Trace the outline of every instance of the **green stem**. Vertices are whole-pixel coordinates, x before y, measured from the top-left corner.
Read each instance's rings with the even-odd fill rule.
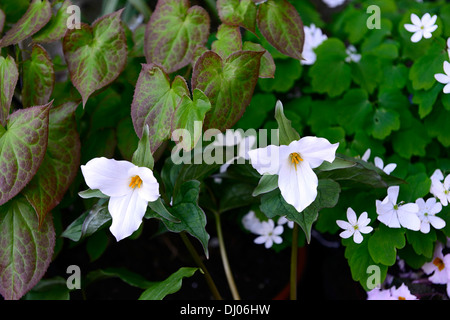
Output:
[[[296,300],[297,298],[297,271],[298,265],[297,267],[298,259],[298,224],[294,222],[294,226],[292,236],[291,257],[290,283],[290,299],[292,300]]]
[[[211,292],[216,300],[222,300],[222,298],[209,272],[205,265],[187,236],[184,231],[180,233],[181,237],[188,250],[196,263],[201,270],[205,277],[207,283],[211,291]]]
[[[227,280],[234,300],[240,300],[240,298],[234,279],[228,259],[225,246],[222,230],[220,218],[220,214],[217,213],[215,214],[216,218],[216,226],[220,249],[222,260],[223,265]]]

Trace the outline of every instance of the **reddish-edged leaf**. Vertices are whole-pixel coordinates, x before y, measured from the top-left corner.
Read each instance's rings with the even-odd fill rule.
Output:
[[[222,59],[226,59],[228,56],[234,52],[242,50],[242,39],[239,27],[230,26],[226,24],[221,24],[218,29],[216,36],[218,39],[211,44],[211,50],[215,52],[220,55]]]
[[[119,75],[125,66],[127,59],[127,46],[125,34],[120,16],[123,9],[96,20],[91,26],[82,23],[80,29],[69,29],[63,39],[63,44],[64,52],[72,82],[82,96],[84,106],[87,100],[91,94],[114,81]]]
[[[49,110],[51,103],[46,105],[33,107],[16,111],[11,114],[7,122],[7,130],[3,132],[0,131],[0,205],[5,203],[19,193],[30,181],[36,173],[43,160],[46,151],[48,138]]]
[[[34,34],[47,24],[50,19],[52,15],[50,2],[47,0],[33,0],[25,14],[20,18],[18,22],[11,27],[0,41],[0,47],[10,46],[8,45],[16,44]]]
[[[39,169],[34,177],[22,192],[34,208],[39,218],[39,225],[42,225],[48,212],[54,208],[62,199],[64,195],[77,173],[80,161],[80,143],[74,113],[79,103],[72,102],[68,102],[60,106],[50,109],[49,120],[48,145],[44,159]]]
[[[218,0],[217,3],[218,13],[220,18],[222,22],[231,26],[239,26],[245,28],[250,31],[254,33],[255,31],[256,23],[257,7],[252,0]]]
[[[173,118],[175,110],[184,95],[189,95],[189,90],[185,80],[180,76],[176,76],[172,83],[162,67],[155,64],[144,64],[138,79],[131,108],[131,115],[135,131],[139,138],[141,138],[144,126],[149,125],[149,133],[150,147],[152,152],[156,151],[162,142],[170,137]]]
[[[0,126],[5,126],[7,118],[9,114],[11,102],[18,79],[19,73],[14,59],[9,56],[6,59],[0,56]]]
[[[52,2],[52,8],[54,12],[49,22],[40,30],[32,37],[35,42],[44,43],[51,42],[59,40],[64,36],[67,30],[67,21],[70,15],[67,10],[71,5],[71,0],[57,0]]]
[[[305,37],[304,34],[303,23],[295,7],[286,0],[271,0],[263,3],[258,6],[257,21],[259,29],[267,41],[282,53],[293,58],[300,60],[302,59],[302,54]]]
[[[210,111],[206,114],[205,125],[206,128],[216,128],[222,131],[233,126],[240,118],[249,104],[251,100],[258,77],[260,65],[260,59],[264,52],[244,51],[239,51],[230,55],[224,60],[217,54],[212,51],[207,51],[198,59],[193,71],[192,82],[192,87],[202,90],[210,100],[212,107]]]
[[[262,45],[248,41],[246,41],[243,45],[243,50],[249,50],[259,52],[264,52],[263,56],[261,58],[260,68],[259,73],[259,77],[262,78],[274,78],[275,76],[276,65],[272,56]]]
[[[38,219],[34,210],[24,197],[18,196],[6,204],[0,207],[0,292],[4,299],[11,300],[18,300],[27,292],[36,285],[44,275],[52,259],[55,243],[55,234],[52,217],[49,215],[39,227]]]
[[[155,9],[147,26],[144,48],[147,63],[157,63],[163,66],[169,74],[189,64],[193,58],[197,46],[203,46],[206,42],[209,34],[210,20],[208,13],[202,7],[196,6],[189,7],[189,0],[159,0]]]
[[[30,58],[23,63],[23,78],[22,101],[23,106],[26,108],[31,106],[42,105],[48,102],[52,93],[54,87],[55,77],[54,68],[51,59],[45,49],[39,45],[34,45],[32,51]]]

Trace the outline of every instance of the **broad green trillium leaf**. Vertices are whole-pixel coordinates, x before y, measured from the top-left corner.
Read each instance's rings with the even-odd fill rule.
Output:
[[[40,166],[44,158],[46,151],[48,141],[49,111],[51,103],[41,106],[37,106],[26,109],[18,110],[11,114],[7,122],[7,128],[2,132],[0,127],[0,205],[5,203],[19,193],[30,181],[36,173]]]
[[[25,108],[37,105],[42,105],[48,102],[52,93],[55,81],[55,74],[53,64],[50,57],[43,47],[34,44],[30,58],[23,63],[23,80],[22,99],[22,103]]]
[[[136,86],[134,96],[131,108],[131,115],[136,133],[139,137],[142,137],[143,129],[146,124],[149,128],[149,140],[151,151],[154,152],[160,146],[162,142],[170,137],[173,118],[175,113],[175,109],[181,101],[183,96],[189,96],[189,90],[185,80],[180,76],[176,76],[172,83],[162,67],[155,64],[143,65]]]
[[[25,13],[11,28],[4,36],[0,41],[0,48],[8,46],[14,44],[16,44],[34,34],[47,24],[50,19],[52,15],[50,2],[47,0],[33,0]]]
[[[226,59],[222,59],[219,55],[212,51],[206,51],[197,61],[193,70],[192,83],[192,87],[202,90],[211,101],[212,109],[206,116],[205,123],[205,128],[216,128],[222,131],[233,126],[239,120],[246,108],[250,103],[257,80],[261,57],[264,52],[244,51],[239,51],[229,55]]]
[[[6,59],[0,56],[0,126],[5,126],[10,111],[10,107],[15,88],[18,80],[19,73],[14,59],[9,56]]]
[[[258,27],[265,39],[279,51],[282,53],[295,59],[301,60],[305,36],[303,27],[303,23],[295,7],[286,0],[271,0],[258,5],[257,20]]]
[[[127,59],[127,45],[124,31],[120,16],[123,10],[121,10],[105,16],[97,20],[90,26],[86,24],[81,24],[81,29],[69,29],[63,39],[63,48],[69,71],[72,82],[82,96],[84,106],[87,100],[91,94],[114,81],[119,75],[125,66]]]
[[[39,225],[38,218],[32,206],[28,203],[24,197],[18,196],[11,201],[4,205],[0,206],[0,231],[1,235],[0,258],[0,293],[6,300],[18,300],[28,291],[35,286],[44,275],[52,259],[55,242],[55,234],[52,217],[49,214],[46,219]]]
[[[187,65],[192,61],[196,48],[205,44],[209,35],[210,21],[209,15],[202,7],[196,6],[189,7],[189,0],[159,0],[148,24],[145,37],[144,52],[148,63],[157,63],[164,67],[166,72],[171,73]]]
[[[44,159],[39,169],[34,177],[22,192],[34,208],[39,218],[39,225],[42,225],[48,212],[54,208],[62,199],[78,171],[80,159],[80,143],[74,116],[74,112],[79,103],[69,102],[55,108],[50,109],[48,135],[48,144]]]

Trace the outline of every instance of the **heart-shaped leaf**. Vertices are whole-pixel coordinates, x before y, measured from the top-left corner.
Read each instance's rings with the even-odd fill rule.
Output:
[[[46,151],[48,139],[49,111],[51,103],[46,105],[33,107],[16,111],[9,118],[7,122],[7,130],[3,132],[0,131],[0,206],[19,193],[30,181],[36,173],[42,162]]]
[[[251,0],[217,0],[217,7],[219,16],[222,22],[228,25],[237,27],[239,26],[244,28],[254,33],[255,32],[257,8],[255,3]]]
[[[24,197],[18,196],[6,204],[0,207],[0,231],[1,235],[0,244],[0,293],[5,299],[12,300],[18,300],[28,291],[33,288],[44,275],[51,261],[55,243],[55,235],[52,218],[49,214],[39,228],[39,222],[34,210]]]
[[[233,126],[239,120],[246,108],[250,103],[258,77],[261,57],[264,52],[244,51],[239,51],[232,54],[223,60],[219,55],[212,51],[206,51],[197,61],[193,70],[192,83],[192,87],[202,90],[211,101],[212,109],[206,116],[205,123],[205,128],[216,128],[222,131]]]
[[[303,23],[295,7],[286,0],[271,0],[260,4],[258,7],[257,18],[258,27],[267,41],[282,53],[293,58],[300,60],[302,59],[302,54],[305,37],[303,27]]]
[[[52,9],[57,12],[52,15],[49,22],[40,30],[33,36],[33,41],[41,43],[45,43],[60,40],[65,34],[67,30],[67,21],[71,15],[67,12],[71,4],[71,0],[57,0],[52,2]]]
[[[72,82],[82,96],[84,106],[87,100],[91,94],[114,81],[119,75],[125,66],[127,59],[127,45],[124,31],[120,16],[123,9],[96,20],[91,26],[82,23],[80,29],[69,29],[65,35],[63,41],[64,54],[66,59]]]
[[[48,102],[53,90],[55,79],[54,67],[50,57],[43,47],[34,44],[30,58],[23,63],[23,78],[22,99],[22,103],[25,108],[38,105],[42,105]]]
[[[189,95],[189,90],[185,80],[180,76],[176,76],[172,83],[170,83],[169,77],[161,67],[155,64],[143,65],[136,86],[133,100],[131,108],[131,115],[136,133],[139,137],[142,137],[143,129],[146,124],[149,128],[149,139],[151,151],[155,152],[162,142],[170,137],[173,118],[176,108],[184,95]]]
[[[39,219],[39,224],[42,224],[48,212],[54,208],[62,199],[64,195],[77,173],[80,161],[80,143],[74,116],[74,112],[79,103],[69,102],[50,110],[49,118],[48,141],[47,150],[43,161],[37,173],[22,192],[35,209]]]
[[[18,79],[19,73],[14,59],[9,56],[5,59],[4,57],[0,56],[0,126],[5,126],[9,113],[12,99],[14,92]]]
[[[209,34],[210,20],[208,13],[202,7],[196,6],[189,7],[189,0],[159,0],[147,26],[145,38],[144,50],[147,63],[157,63],[162,65],[169,74],[189,64],[193,58],[197,46],[203,46],[206,42]]]
[[[47,24],[50,19],[52,15],[50,2],[47,0],[33,0],[25,13],[11,28],[4,36],[0,41],[0,47],[10,46],[8,45],[16,44],[34,34]]]

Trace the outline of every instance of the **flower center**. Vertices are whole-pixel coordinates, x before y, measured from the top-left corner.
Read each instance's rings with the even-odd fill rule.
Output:
[[[139,188],[140,188],[142,183],[142,179],[137,175],[131,178],[131,183],[130,181],[129,187],[133,189],[137,186]]]
[[[400,296],[399,295],[398,300],[406,300],[406,298],[402,296]]]
[[[291,162],[295,166],[295,170],[297,170],[297,166],[301,160],[302,161],[304,160],[301,157],[299,153],[298,153],[295,152],[290,154]]]
[[[441,258],[436,257],[433,261],[433,264],[437,267],[439,271],[442,271],[445,267],[445,265]]]

